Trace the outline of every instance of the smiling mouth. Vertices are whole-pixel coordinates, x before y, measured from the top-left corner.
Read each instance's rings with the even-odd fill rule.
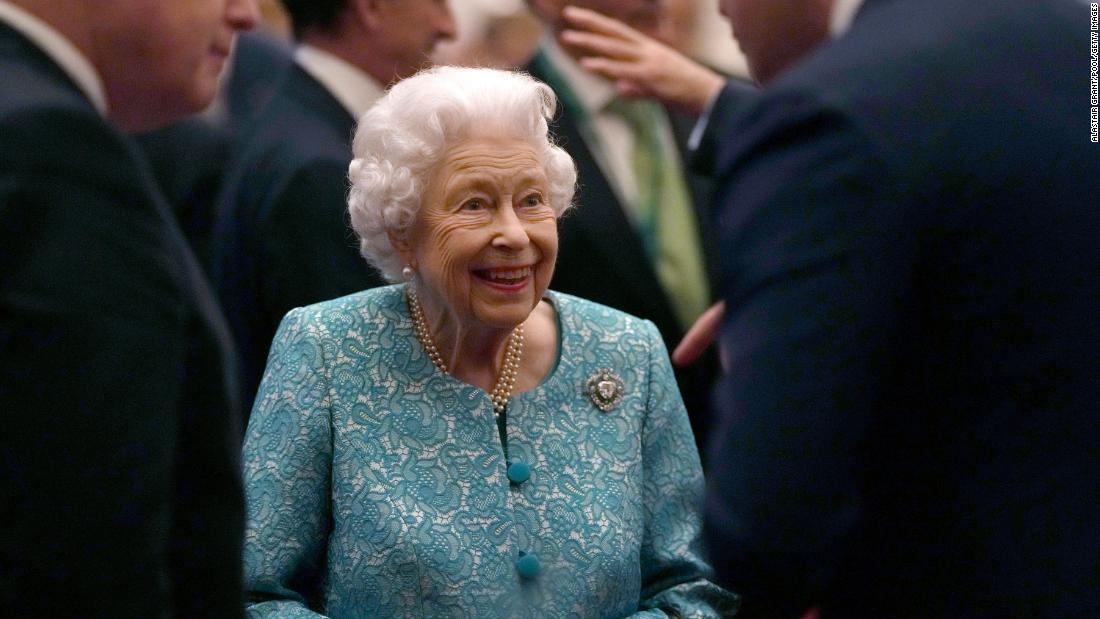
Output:
[[[512,268],[484,269],[474,271],[475,276],[491,284],[506,287],[515,287],[523,285],[530,277],[532,273],[532,269],[529,265],[524,267]]]

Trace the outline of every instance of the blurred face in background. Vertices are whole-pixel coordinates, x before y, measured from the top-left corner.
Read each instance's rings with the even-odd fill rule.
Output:
[[[652,37],[658,37],[661,33],[661,10],[662,0],[529,0],[528,4],[535,13],[541,16],[544,21],[551,24],[560,23],[559,15],[565,6],[570,5],[592,10],[619,20]]]
[[[429,56],[440,41],[453,39],[456,34],[455,20],[446,0],[378,0],[375,10],[377,38],[372,42],[372,46],[393,68],[394,81],[408,77],[429,64]]]
[[[695,0],[660,0],[660,10],[661,16],[658,37],[661,41],[682,52],[688,50],[690,41],[695,25],[699,3]]]
[[[662,0],[580,0],[572,4],[591,9],[619,20],[648,35],[655,37],[660,33],[661,11]]]
[[[783,71],[803,58],[829,37],[828,29],[832,0],[720,0],[720,10],[730,21],[734,35],[747,59],[754,78],[765,85]]]
[[[96,20],[90,26],[91,38],[87,54],[103,78],[112,119],[124,130],[132,131],[152,129],[185,115],[200,111],[210,103],[216,93],[221,73],[231,51],[237,32],[254,27],[259,17],[256,0],[91,0]]]

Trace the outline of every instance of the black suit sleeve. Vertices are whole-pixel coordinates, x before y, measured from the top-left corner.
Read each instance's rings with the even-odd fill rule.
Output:
[[[744,595],[746,616],[796,616],[814,602],[842,567],[862,517],[861,472],[871,426],[881,417],[895,348],[912,245],[899,204],[883,188],[884,167],[858,129],[824,105],[796,96],[774,97],[758,106],[734,129],[740,138],[724,153],[717,215],[724,268],[724,296],[728,309],[719,344],[729,371],[716,390],[717,417],[710,453],[707,535],[721,582]]]
[[[237,467],[213,470],[202,461],[181,460],[176,437],[189,432],[183,408],[190,313],[164,213],[157,209],[125,143],[88,110],[40,109],[0,119],[0,341],[0,410],[5,426],[0,463],[0,614],[160,617],[180,594],[239,601],[239,555],[230,548],[212,547],[208,540],[225,536],[191,529],[189,539],[170,541],[170,532],[181,530],[172,513],[175,490],[195,476],[237,478]],[[197,496],[186,508],[209,527],[235,528],[240,510],[239,484],[232,482],[211,485],[230,494]],[[191,591],[173,592],[173,548],[182,542],[200,551],[206,561],[202,574],[186,579]],[[205,604],[209,616],[235,616],[240,608]],[[213,458],[219,466],[229,458]]]

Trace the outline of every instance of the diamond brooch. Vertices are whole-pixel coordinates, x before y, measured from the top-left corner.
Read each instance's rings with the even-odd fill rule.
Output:
[[[610,368],[600,368],[588,379],[585,386],[587,394],[595,406],[604,412],[608,412],[614,408],[621,402],[625,388],[622,378]]]

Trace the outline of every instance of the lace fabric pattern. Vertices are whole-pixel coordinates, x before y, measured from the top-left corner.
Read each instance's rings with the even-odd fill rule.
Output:
[[[403,284],[368,291],[292,311],[278,328],[243,449],[248,515],[245,545],[245,571],[250,617],[523,617],[728,616],[736,607],[737,597],[710,583],[699,545],[702,474],[690,429],[661,338],[651,323],[568,295],[546,293],[558,312],[560,337],[559,362],[539,388],[513,396],[508,406],[506,445],[502,445],[488,393],[437,371],[416,339],[404,299]],[[600,411],[586,392],[585,383],[600,368],[611,368],[623,379],[623,399],[611,411]],[[515,461],[530,465],[530,477],[520,483],[508,479],[508,465]],[[525,554],[538,558],[534,576],[516,567]]]

